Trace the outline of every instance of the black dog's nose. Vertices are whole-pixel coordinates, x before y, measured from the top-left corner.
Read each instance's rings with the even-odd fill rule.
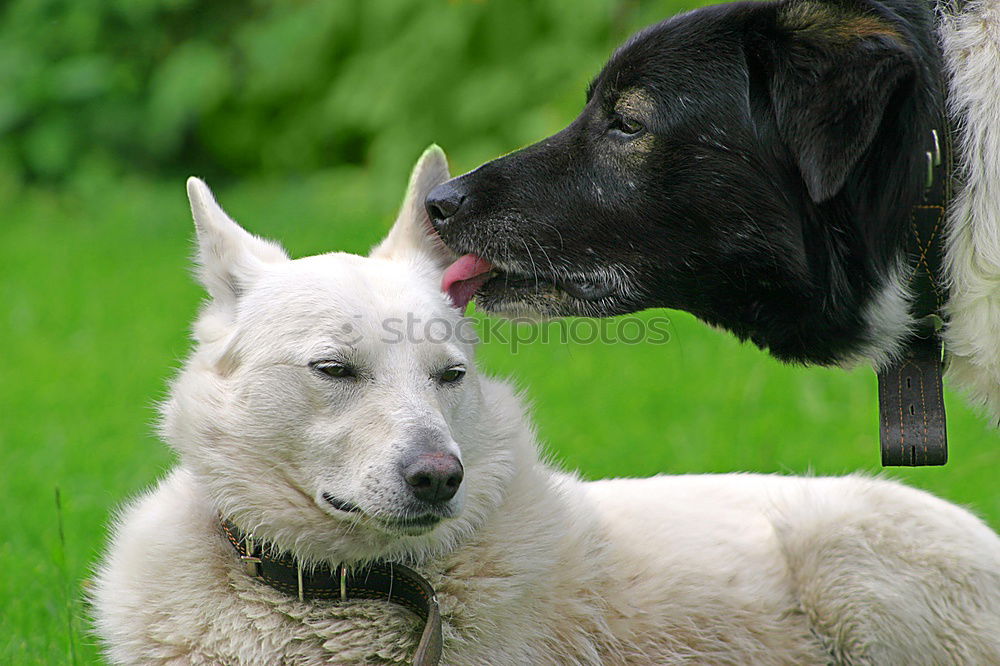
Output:
[[[434,453],[422,453],[406,464],[403,469],[403,477],[413,493],[418,499],[432,503],[443,503],[454,497],[463,479],[464,471],[461,463],[456,456],[449,454],[436,452]]]
[[[436,187],[429,193],[425,200],[425,206],[429,217],[433,225],[437,229],[448,219],[455,215],[466,198],[465,194],[450,180]]]

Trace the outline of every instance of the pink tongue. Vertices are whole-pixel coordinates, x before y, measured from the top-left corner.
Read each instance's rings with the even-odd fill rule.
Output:
[[[457,260],[445,270],[442,278],[441,287],[444,292],[448,294],[454,306],[463,311],[478,289],[489,279],[493,266],[486,260],[474,254],[466,254]]]

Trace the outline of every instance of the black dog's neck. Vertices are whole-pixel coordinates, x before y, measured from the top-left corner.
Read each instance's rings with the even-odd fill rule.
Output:
[[[714,324],[723,326],[788,362],[835,364],[857,360],[859,353],[878,356],[898,345],[908,332],[905,323],[893,331],[886,331],[886,295],[900,290],[913,261],[905,251],[913,207],[920,204],[924,195],[929,145],[936,127],[939,136],[948,130],[942,124],[944,97],[941,53],[934,36],[932,7],[923,3],[897,2],[890,8],[899,15],[898,29],[908,43],[917,66],[886,103],[876,135],[847,178],[841,190],[828,200],[815,202],[797,174],[792,154],[777,155],[779,188],[789,194],[789,229],[799,229],[804,255],[802,272],[789,273],[790,267],[758,268],[760,272],[748,279],[725,280],[729,293],[709,294],[705,300],[712,307],[695,313]],[[771,109],[765,122],[778,123]],[[728,300],[731,307],[719,307],[719,300]],[[780,133],[772,127],[770,134],[775,138]]]

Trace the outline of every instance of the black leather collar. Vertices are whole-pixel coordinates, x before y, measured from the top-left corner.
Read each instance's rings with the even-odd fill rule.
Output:
[[[945,104],[946,84],[942,79],[936,125],[925,146],[926,184],[923,200],[912,209],[907,249],[912,272],[907,285],[914,297],[910,311],[916,326],[906,341],[901,357],[878,372],[878,384],[882,462],[884,466],[944,465],[947,461],[947,435],[942,383],[943,350],[940,332],[944,322],[943,306],[949,297],[942,270],[946,216],[953,194],[953,138]],[[952,0],[949,7],[955,11],[960,3]],[[938,12],[937,2],[931,2],[933,12]]]
[[[413,660],[414,666],[430,666],[438,664],[442,649],[441,620],[436,595],[430,583],[415,571],[403,565],[389,562],[376,562],[357,569],[350,568],[342,564],[332,570],[328,567],[304,568],[288,553],[275,553],[263,543],[244,533],[227,519],[221,518],[221,529],[238,554],[242,566],[247,574],[278,590],[302,600],[319,600],[336,603],[364,600],[380,600],[402,605],[419,616],[424,621],[424,629]]]

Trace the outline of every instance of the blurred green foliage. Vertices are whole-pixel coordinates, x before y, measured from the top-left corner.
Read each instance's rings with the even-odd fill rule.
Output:
[[[10,0],[0,7],[0,168],[25,180],[59,183],[78,171],[124,169],[169,177],[194,172],[217,179],[255,174],[303,173],[334,165],[362,165],[401,173],[422,147],[435,140],[458,160],[495,154],[537,140],[560,125],[582,104],[585,84],[616,44],[635,28],[696,3],[675,0],[641,5],[635,0],[462,1],[332,0]]]

